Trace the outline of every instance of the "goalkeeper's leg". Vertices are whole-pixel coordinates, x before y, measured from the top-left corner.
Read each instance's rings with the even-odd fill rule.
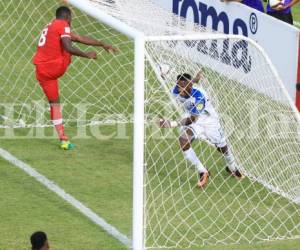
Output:
[[[203,188],[207,182],[209,177],[209,173],[205,167],[204,167],[194,151],[191,146],[191,143],[194,137],[194,134],[192,130],[188,128],[186,128],[182,133],[180,137],[179,138],[180,146],[184,154],[184,157],[189,161],[196,167],[199,174],[197,185],[199,188]]]
[[[239,169],[239,168],[236,163],[235,159],[230,149],[227,145],[225,136],[223,131],[218,120],[219,119],[211,118],[206,120],[210,122],[208,124],[203,126],[203,134],[209,142],[215,145],[218,151],[222,153],[225,159],[226,163],[226,169],[230,174],[238,179],[244,178],[243,177],[243,176]]]
[[[240,171],[235,161],[234,157],[232,153],[227,145],[221,147],[217,147],[217,150],[223,154],[227,165],[226,167],[226,171],[238,179],[242,179],[244,177],[242,173]]]
[[[217,148],[217,150],[223,154],[226,162],[226,171],[231,175],[237,178],[237,179],[241,179],[244,177],[242,173],[240,172],[239,168],[236,163],[235,159],[231,151],[226,142],[226,140],[222,129],[219,126],[218,133],[220,135],[216,136],[215,135],[216,140],[215,144]]]

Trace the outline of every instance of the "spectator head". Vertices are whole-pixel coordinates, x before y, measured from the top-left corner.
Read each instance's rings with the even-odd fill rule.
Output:
[[[49,249],[49,245],[47,239],[47,234],[41,231],[36,231],[38,232],[33,233],[30,238],[32,247],[31,249],[34,250],[47,250]]]

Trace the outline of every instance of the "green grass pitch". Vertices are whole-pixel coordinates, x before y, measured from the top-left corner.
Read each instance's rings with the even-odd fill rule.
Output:
[[[131,238],[132,204],[132,125],[125,125],[120,128],[116,125],[102,125],[95,128],[90,127],[78,128],[71,126],[67,126],[67,133],[72,137],[76,147],[75,151],[66,152],[59,149],[52,128],[38,129],[22,129],[6,130],[0,129],[0,146],[30,165],[97,213],[121,232]],[[29,236],[33,231],[40,230],[47,232],[51,249],[93,250],[104,249],[127,249],[122,244],[86,218],[75,209],[14,166],[0,158],[0,212],[1,216],[0,237],[0,250],[23,249],[29,249]],[[52,19],[56,6],[55,1],[45,1],[31,0],[27,7],[20,6],[15,10],[15,4],[6,5],[7,1],[1,1],[0,32],[1,34],[14,25],[14,29],[4,39],[0,39],[0,63],[1,67],[0,82],[11,72],[10,68],[14,68],[15,73],[10,76],[11,84],[16,84],[17,88],[22,89],[23,96],[35,89],[34,98],[40,98],[42,94],[34,78],[33,66],[28,63],[35,48],[37,36],[44,25]],[[204,247],[203,250],[244,250],[257,249],[262,250],[299,249],[300,240],[285,240],[254,243],[250,245],[245,243],[237,245]],[[87,67],[84,59],[75,60],[70,71],[61,84],[72,82],[72,77],[81,77],[78,82],[88,81],[89,75],[84,76],[78,76],[78,70]],[[106,36],[98,30],[93,30],[93,25],[89,26],[90,19],[86,18],[86,27],[76,28],[85,21],[74,18],[73,26],[77,32],[81,33],[89,30],[91,34]],[[118,70],[121,75],[122,68],[112,60],[112,66],[104,66],[102,72],[108,73],[113,70]],[[8,102],[14,100],[8,98],[6,94],[9,88],[0,86],[0,100]],[[72,86],[64,87],[64,96],[70,95],[71,101],[75,102],[80,96],[72,95]],[[95,94],[95,101],[111,89],[99,88]],[[87,62],[91,70],[91,77],[96,77],[92,74],[93,69],[101,65],[101,59],[94,63]],[[110,43],[125,40],[121,37],[110,36],[105,40]],[[296,6],[294,10],[295,21],[300,21],[300,7]],[[32,133],[36,135],[40,133],[46,134],[47,138],[25,138]],[[130,58],[130,48],[125,43],[121,50],[127,50]],[[6,138],[7,133],[14,133],[17,137],[10,139]],[[133,96],[129,97],[118,100],[121,105]],[[100,106],[92,107],[91,114],[97,108],[101,110]],[[86,134],[86,138],[79,138],[78,134]],[[29,84],[24,90],[23,86],[25,81]],[[13,53],[15,60],[8,60]],[[101,53],[100,57],[108,57],[105,53]],[[37,6],[46,12],[37,11]],[[84,88],[83,96],[89,91]],[[212,180],[217,182],[222,181],[218,178]],[[131,114],[131,107],[126,112]],[[132,79],[126,79],[129,84]],[[9,43],[9,50],[5,47]],[[75,111],[69,110],[71,114]]]

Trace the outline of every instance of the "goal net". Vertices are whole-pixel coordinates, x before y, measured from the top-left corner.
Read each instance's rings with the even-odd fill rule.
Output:
[[[145,210],[145,235],[146,245],[158,247],[195,247],[201,245],[239,243],[246,242],[251,243],[262,240],[270,240],[299,237],[299,162],[298,158],[300,150],[299,137],[299,122],[293,108],[289,106],[288,98],[265,57],[252,42],[230,37],[229,44],[230,48],[241,45],[250,54],[251,68],[247,73],[242,66],[237,70],[233,65],[224,65],[221,60],[213,63],[211,55],[199,53],[197,47],[202,43],[223,44],[228,42],[227,37],[213,39],[215,40],[187,40],[172,42],[171,49],[169,41],[158,41],[146,43],[146,49],[150,66],[162,63],[169,65],[171,70],[162,79],[155,81],[151,80],[146,83],[146,113],[171,120],[178,120],[182,115],[181,110],[164,96],[165,94],[161,85],[165,84],[169,90],[174,86],[177,72],[191,72],[195,75],[201,68],[204,77],[198,87],[206,92],[220,117],[220,122],[227,139],[227,143],[233,152],[235,159],[247,178],[239,181],[229,176],[225,170],[226,164],[223,157],[210,142],[194,140],[192,146],[202,162],[212,173],[207,187],[203,190],[196,189],[197,172],[185,158],[179,148],[178,138],[182,131],[175,129],[168,131],[155,128],[149,121],[146,123],[145,156],[146,179],[145,184],[146,195]],[[153,79],[157,75],[150,69],[147,73],[146,79]],[[158,95],[162,101],[155,101]]]
[[[136,107],[142,107],[143,118],[136,113],[135,121],[142,119],[142,130],[138,131],[142,136],[135,141],[135,160],[138,154],[143,163],[134,167],[141,173],[134,178],[143,182],[134,184],[134,188],[142,199],[135,199],[135,208],[142,210],[142,220],[135,220],[134,229],[142,233],[139,245],[148,248],[188,248],[209,245],[243,243],[254,243],[258,241],[300,238],[300,160],[299,116],[271,63],[262,49],[254,42],[246,38],[220,34],[192,24],[163,10],[149,0],[69,0],[74,7],[72,27],[75,32],[97,37],[115,46],[120,50],[118,54],[112,56],[103,51],[98,56],[98,62],[74,59],[66,75],[60,80],[61,98],[64,105],[63,115],[66,123],[77,126],[117,122],[133,123]],[[39,87],[34,78],[34,69],[30,61],[34,52],[40,32],[45,24],[52,18],[57,1],[27,1],[0,3],[2,22],[0,27],[3,31],[0,40],[1,80],[0,93],[2,102],[0,109],[1,127],[48,126],[48,106]],[[193,141],[192,146],[201,161],[212,173],[207,186],[203,189],[196,188],[197,170],[185,159],[177,141],[183,128],[162,129],[157,126],[158,119],[179,120],[185,117],[184,108],[174,100],[170,90],[175,86],[177,74],[189,73],[195,76],[199,71],[203,76],[195,86],[205,93],[216,111],[227,142],[240,169],[247,177],[238,181],[225,171],[226,164],[223,157],[207,139]],[[143,54],[142,84],[135,75],[141,69],[133,60]],[[137,38],[145,44],[141,51],[135,47]],[[14,30],[14,23],[23,23],[21,30]],[[142,93],[137,93],[138,86],[144,86]],[[131,31],[138,37],[130,36]],[[142,102],[136,103],[143,96]]]

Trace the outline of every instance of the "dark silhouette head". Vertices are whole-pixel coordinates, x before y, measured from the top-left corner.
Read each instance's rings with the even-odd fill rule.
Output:
[[[38,232],[33,233],[30,238],[31,243],[32,247],[31,249],[34,250],[47,250],[49,249],[49,245],[47,239],[47,234],[41,231],[36,231]]]
[[[71,11],[68,7],[64,6],[60,6],[62,7],[57,8],[56,13],[56,19],[62,19],[68,21],[68,23],[71,23]]]

